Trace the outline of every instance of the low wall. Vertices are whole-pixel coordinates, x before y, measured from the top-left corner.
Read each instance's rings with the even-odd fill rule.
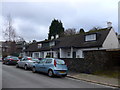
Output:
[[[119,60],[118,54],[120,54],[120,50],[119,52],[111,52],[100,50],[102,51],[85,51],[84,53],[84,57],[86,58],[81,59],[83,58],[79,59],[81,58],[72,59],[74,58],[61,58],[64,59],[68,66],[68,69],[71,71],[78,72],[91,73],[102,70],[106,70],[111,68],[115,66],[119,66],[117,65],[118,61],[118,58]],[[113,54],[114,55],[114,57],[115,57],[115,54],[117,58],[116,58],[113,58]]]

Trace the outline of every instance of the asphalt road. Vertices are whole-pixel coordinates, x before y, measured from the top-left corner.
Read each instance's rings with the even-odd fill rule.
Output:
[[[73,79],[67,77],[63,78],[57,77],[51,78],[44,74],[40,73],[31,73],[33,72],[29,70],[25,71],[24,69],[16,68],[15,66],[7,65],[2,65],[2,88],[109,88],[109,87],[97,84],[92,83],[79,80]]]

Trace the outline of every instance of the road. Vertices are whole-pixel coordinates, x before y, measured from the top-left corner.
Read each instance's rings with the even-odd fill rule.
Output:
[[[73,79],[67,77],[63,78],[57,77],[51,78],[44,74],[40,73],[31,73],[33,72],[29,70],[25,71],[26,70],[19,68],[14,67],[16,66],[10,65],[2,65],[2,88],[109,88],[109,87],[102,85],[92,83],[79,80]]]

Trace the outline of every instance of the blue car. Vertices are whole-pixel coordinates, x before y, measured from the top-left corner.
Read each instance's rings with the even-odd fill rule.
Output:
[[[43,59],[37,63],[33,64],[32,71],[33,73],[37,72],[41,72],[49,74],[47,75],[51,77],[56,75],[57,76],[63,76],[63,77],[67,76],[68,69],[66,63],[65,65],[65,61],[60,59],[52,58],[47,58]]]

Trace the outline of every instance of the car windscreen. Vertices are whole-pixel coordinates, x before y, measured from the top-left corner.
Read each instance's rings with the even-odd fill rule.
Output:
[[[65,64],[64,60],[59,59],[55,59],[57,64]]]
[[[32,59],[32,61],[36,61],[36,62],[40,60],[36,59]]]
[[[19,60],[18,57],[10,57],[15,60]]]

